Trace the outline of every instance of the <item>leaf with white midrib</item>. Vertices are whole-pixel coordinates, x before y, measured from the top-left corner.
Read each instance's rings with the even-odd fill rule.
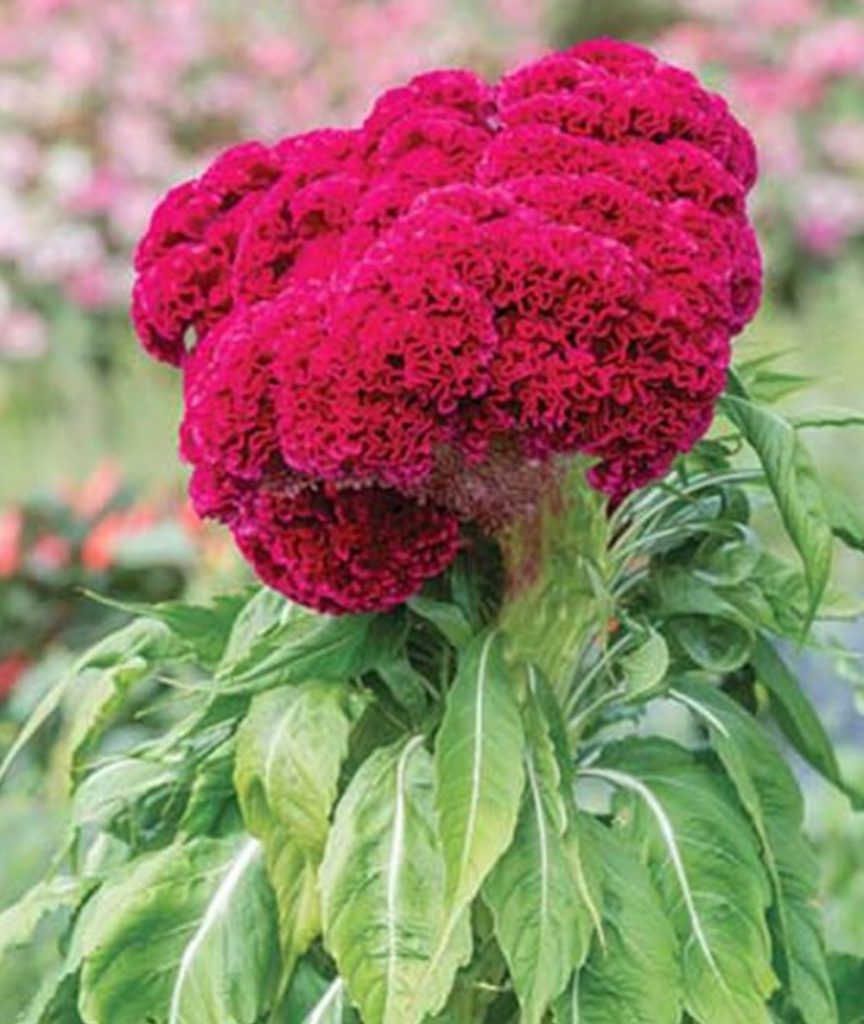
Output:
[[[530,695],[525,710],[527,744],[524,756],[527,786],[513,842],[497,864],[483,888],[483,897],[493,914],[495,934],[509,968],[509,974],[521,1005],[524,1024],[538,1024],[554,999],[558,997],[586,956],[598,911],[573,869],[584,871],[578,841],[570,847],[567,832],[579,829],[578,819],[570,822],[560,786],[561,778],[550,733],[537,701]]]
[[[318,1003],[304,1019],[303,1024],[341,1024],[344,1004],[344,986],[341,979],[337,978],[330,985]]]
[[[198,928],[181,956],[179,967],[172,991],[168,1020],[168,1024],[180,1024],[183,997],[196,963],[207,938],[218,924],[228,913],[235,891],[246,872],[261,855],[262,851],[260,843],[254,839],[248,841],[241,849],[220,883],[208,905]]]
[[[74,932],[68,958],[82,963],[81,1016],[89,1024],[138,1024],[150,1018],[157,1024],[254,1024],[272,1007],[280,962],[277,926],[273,896],[264,871],[259,843],[248,838],[238,846],[238,836],[220,840],[201,838],[179,843],[125,864],[85,905]]]
[[[432,973],[428,968],[445,926],[444,865],[432,811],[432,763],[420,735],[374,752],[356,773],[337,807],[320,874],[325,946],[334,958],[351,1000],[359,1006],[365,1024],[416,1024],[441,1008],[453,984],[454,974],[470,954],[470,932],[466,915],[452,931]]]
[[[825,945],[818,908],[818,868],[803,832],[803,801],[792,771],[770,738],[757,721],[715,686],[692,677],[678,681],[672,694],[710,727],[711,742],[732,780],[762,842],[763,854],[775,893],[774,915],[775,931],[780,941],[780,970],[788,987],[788,998],[795,1004],[805,1024],[834,1024],[838,1017],[827,965]]]
[[[641,848],[683,947],[685,1001],[689,1014],[704,1024],[769,1024],[766,1002],[778,984],[771,967],[771,942],[765,914],[772,899],[769,879],[760,857],[758,839],[726,778],[671,741],[652,739],[630,739],[607,747],[598,763],[582,770],[584,775],[602,779],[616,787],[616,819],[620,834]]]
[[[464,651],[437,738],[435,751],[436,799],[440,832],[447,870],[447,901],[457,914],[472,899],[497,860],[510,843],[515,830],[524,783],[523,759],[524,735],[518,705],[511,680],[503,659],[501,637],[492,631],[474,640]]]
[[[611,829],[582,813],[580,821],[583,844],[602,865],[603,917],[603,940],[596,939],[587,961],[576,975],[570,988],[556,1004],[556,1024],[679,1024],[682,1018],[683,1002],[679,944],[648,870],[638,858],[637,851],[628,847]]]

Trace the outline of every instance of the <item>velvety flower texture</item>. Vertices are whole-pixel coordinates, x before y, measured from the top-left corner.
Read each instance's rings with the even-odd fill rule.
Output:
[[[170,191],[157,210],[137,255],[133,319],[149,353],[184,369],[186,402],[181,449],[194,468],[191,490],[197,510],[229,524],[242,551],[267,583],[305,604],[330,612],[382,609],[401,603],[454,558],[465,522],[494,530],[522,511],[547,483],[561,457],[578,451],[594,457],[591,482],[615,499],[659,476],[706,431],[726,379],[731,339],[752,317],[760,296],[760,258],[744,202],[757,174],[753,143],[720,98],[639,47],[602,39],[533,62],[490,86],[468,71],[434,71],[382,95],[360,129],[317,131],[268,146],[249,142],[225,152],[200,178]]]

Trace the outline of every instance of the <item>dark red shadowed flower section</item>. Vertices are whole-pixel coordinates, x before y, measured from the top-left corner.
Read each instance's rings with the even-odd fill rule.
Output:
[[[433,71],[383,95],[359,129],[315,131],[268,147],[250,142],[227,151],[200,178],[172,190],[158,208],[137,254],[133,315],[145,349],[184,370],[186,404],[181,447],[194,469],[191,491],[198,512],[229,524],[242,551],[265,582],[308,606],[334,613],[385,609],[403,601],[454,559],[465,522],[493,530],[526,510],[526,494],[542,491],[560,457],[579,452],[596,458],[590,481],[616,500],[659,476],[706,432],[726,379],[732,337],[753,317],[761,294],[760,257],[745,201],[757,175],[753,142],[722,99],[639,47],[601,39],[535,61],[490,86],[468,71]],[[518,480],[516,500],[509,500],[507,481]]]

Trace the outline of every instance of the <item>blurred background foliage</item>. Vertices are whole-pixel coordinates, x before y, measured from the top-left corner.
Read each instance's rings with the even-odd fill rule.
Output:
[[[647,41],[667,57],[696,71],[722,91],[758,138],[763,172],[754,207],[767,259],[767,298],[761,315],[738,344],[740,356],[784,351],[783,372],[814,379],[806,405],[862,407],[864,317],[864,1],[844,0],[256,0],[0,0],[0,750],[79,646],[117,623],[122,613],[81,596],[82,588],[136,601],[216,590],[244,576],[223,537],[197,524],[182,500],[183,470],[174,454],[180,390],[174,375],[142,358],[132,340],[127,314],[132,249],[154,202],[166,188],[200,169],[218,147],[247,137],[271,139],[319,124],[356,121],[379,90],[431,65],[466,64],[491,75],[550,47],[604,34]],[[0,907],[21,892],[56,842],[56,812],[63,799],[51,784],[50,734],[22,766],[0,803]],[[815,788],[811,817],[822,855],[832,944],[864,956],[864,823],[852,821],[843,802]],[[814,667],[814,689],[854,771],[864,776],[864,735],[850,728],[849,676],[864,695],[858,661],[847,657],[832,680]],[[823,431],[809,435],[821,464],[864,503],[860,450]],[[844,585],[864,594],[864,562],[841,565]],[[0,978],[0,1006],[15,1008],[17,981]],[[861,651],[861,628],[844,637]],[[154,727],[132,715],[125,728]]]

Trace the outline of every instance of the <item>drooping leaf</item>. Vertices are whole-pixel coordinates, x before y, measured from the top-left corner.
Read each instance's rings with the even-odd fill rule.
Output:
[[[0,766],[0,783],[5,778],[11,766],[23,749],[59,708],[76,679],[88,669],[107,670],[131,661],[143,660],[147,662],[164,661],[172,652],[176,653],[170,632],[163,624],[140,618],[105,638],[81,656],[72,667],[43,697],[8,751]]]
[[[650,874],[638,858],[611,830],[583,816],[583,828],[603,865],[603,919],[602,942],[597,934],[589,957],[556,1007],[558,1024],[679,1024],[684,1006],[679,944]]]
[[[676,681],[676,690],[709,728],[712,744],[736,787],[740,799],[762,841],[763,855],[774,889],[774,905],[771,918],[776,939],[777,969],[787,989],[787,997],[797,1008],[805,1024],[837,1024],[837,1011],[829,979],[821,920],[817,909],[818,870],[814,855],[803,833],[803,801],[793,774],[772,741],[755,719],[725,694],[709,684],[692,678]]]
[[[751,663],[759,680],[768,692],[771,711],[782,731],[797,752],[826,779],[847,795],[855,809],[864,809],[864,795],[844,780],[833,745],[813,706],[784,660],[764,637],[760,637],[754,648]]]
[[[762,862],[757,837],[738,802],[733,788],[721,775],[672,742],[658,739],[631,739],[607,747],[597,765],[583,772],[603,779],[618,788],[616,822],[621,837],[638,847],[652,874],[683,951],[683,982],[687,1012],[702,1024],[769,1024],[766,1001],[777,985],[771,964],[771,941],[765,915],[771,900],[770,882]]]
[[[794,428],[779,416],[753,404],[743,397],[728,395],[723,402],[724,411],[758,455],[786,530],[804,565],[810,596],[810,619],[815,615],[830,578],[833,548],[833,536],[814,468]]]
[[[446,899],[456,915],[475,895],[514,835],[525,778],[523,760],[524,734],[512,678],[504,662],[501,636],[491,631],[475,639],[462,653],[455,682],[447,697],[446,708],[435,746],[436,805],[446,866]]]
[[[325,946],[334,957],[350,997],[360,1009],[364,1024],[416,1024],[442,1007],[451,988],[456,970],[470,955],[470,931],[467,913],[453,926],[447,926],[444,898],[444,860],[434,825],[432,762],[419,736],[377,751],[360,767],[338,805],[320,874]],[[446,948],[431,966],[434,952],[443,944]]]
[[[527,785],[513,842],[498,862],[484,885],[483,896],[495,919],[495,933],[508,965],[510,977],[520,1002],[524,1024],[539,1024],[551,1004],[563,990],[574,972],[586,958],[597,911],[586,903],[571,869],[571,858],[566,839],[567,830],[579,828],[577,822],[571,822],[562,794],[555,750],[538,704],[530,699],[526,708],[526,749],[524,757]]]
[[[271,1004],[280,960],[272,892],[265,876],[261,846],[257,841],[199,839],[138,858],[120,871],[89,900],[76,927],[69,957],[83,960],[80,1011],[86,1024],[257,1024]]]
[[[146,659],[134,656],[106,669],[81,673],[72,692],[71,707],[64,729],[59,741],[58,759],[64,770],[74,780],[83,760],[93,748],[125,704],[133,687],[147,677],[152,668]]]
[[[235,620],[248,599],[248,594],[242,593],[217,596],[209,606],[197,605],[182,601],[169,601],[152,604],[120,600],[95,593],[87,592],[91,598],[110,607],[115,607],[134,615],[159,622],[167,626],[178,640],[182,641],[188,651],[202,667],[213,668],[218,664],[223,654]]]

